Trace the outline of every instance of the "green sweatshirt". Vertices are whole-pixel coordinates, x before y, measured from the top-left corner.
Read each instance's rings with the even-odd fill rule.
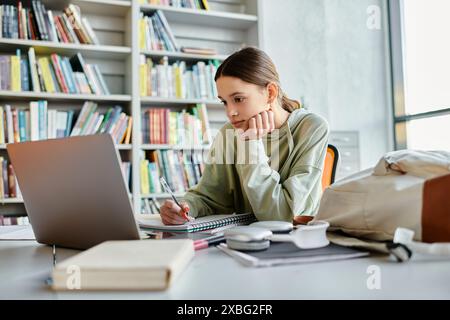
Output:
[[[192,216],[197,217],[215,214],[245,213],[250,212],[254,213],[258,220],[274,220],[291,221],[295,215],[316,215],[322,192],[321,180],[328,139],[328,124],[323,118],[304,109],[298,109],[293,111],[279,130],[260,139],[243,141],[237,136],[236,132],[230,123],[225,124],[220,130],[214,141],[205,163],[205,168],[201,179],[198,184],[188,190],[184,198],[190,207]]]

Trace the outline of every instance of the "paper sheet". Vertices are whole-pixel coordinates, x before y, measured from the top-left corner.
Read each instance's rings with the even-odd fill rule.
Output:
[[[32,229],[31,225],[27,225],[29,226],[0,226],[0,240],[35,240],[35,236]]]

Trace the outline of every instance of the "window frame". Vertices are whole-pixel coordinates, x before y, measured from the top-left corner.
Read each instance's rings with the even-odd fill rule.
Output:
[[[388,0],[388,11],[390,52],[391,68],[392,111],[394,140],[394,150],[407,149],[406,126],[407,122],[420,119],[438,117],[450,114],[450,107],[444,107],[440,109],[420,113],[406,114],[405,101],[404,65],[405,61],[403,51],[404,40],[403,19],[403,0]],[[404,114],[399,116],[396,114]]]

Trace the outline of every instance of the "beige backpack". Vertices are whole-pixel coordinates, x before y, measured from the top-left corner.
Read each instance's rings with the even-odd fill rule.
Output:
[[[391,152],[382,157],[376,166],[348,177],[335,183],[324,191],[319,210],[315,220],[324,220],[330,222],[329,235],[330,241],[342,245],[365,248],[388,253],[398,247],[395,243],[402,243],[408,248],[427,253],[450,254],[450,243],[429,246],[422,243],[450,242],[450,152],[442,151],[421,151],[404,150]]]

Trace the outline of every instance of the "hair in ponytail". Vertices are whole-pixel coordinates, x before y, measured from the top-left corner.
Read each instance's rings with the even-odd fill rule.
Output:
[[[246,82],[255,84],[262,87],[266,87],[270,83],[275,83],[278,87],[278,101],[285,111],[291,112],[302,107],[300,102],[287,97],[282,90],[280,84],[279,75],[273,62],[265,52],[255,47],[247,47],[234,53],[224,60],[217,70],[215,77],[215,81],[222,76],[229,76],[238,78]]]
[[[293,99],[288,98],[281,90],[281,102],[280,104],[286,111],[291,112],[295,110],[295,109],[299,109],[303,107],[302,106],[301,102],[298,101]]]

